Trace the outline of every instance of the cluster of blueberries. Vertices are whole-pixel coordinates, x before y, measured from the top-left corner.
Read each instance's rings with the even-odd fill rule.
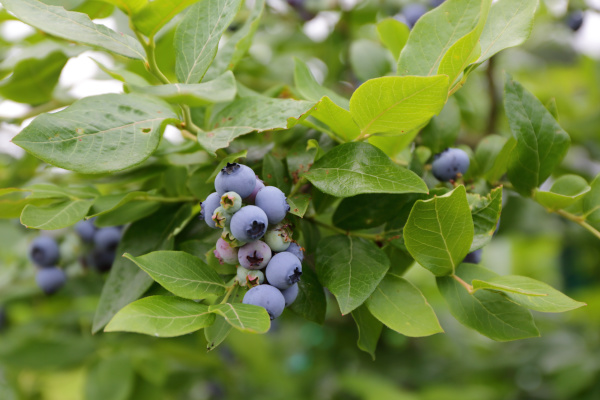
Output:
[[[84,267],[91,266],[101,273],[110,270],[115,257],[116,249],[121,237],[121,227],[96,228],[92,220],[79,221],[75,226],[75,230],[88,249],[91,245],[91,251],[80,259]],[[67,277],[63,269],[58,266],[60,261],[60,249],[58,241],[53,237],[45,235],[40,235],[31,242],[29,249],[29,257],[37,268],[35,280],[38,286],[48,295],[55,293],[66,283]]]
[[[265,308],[272,320],[280,316],[284,309],[295,301],[299,291],[298,283],[302,274],[303,249],[292,238],[292,227],[285,219],[287,213],[290,209],[284,193],[274,186],[266,186],[248,166],[237,163],[228,163],[215,177],[215,192],[211,194],[201,203],[201,217],[209,227],[223,230],[221,236],[217,241],[214,253],[221,263],[237,265],[237,280],[240,285],[251,287],[243,298],[243,303],[255,305]]]

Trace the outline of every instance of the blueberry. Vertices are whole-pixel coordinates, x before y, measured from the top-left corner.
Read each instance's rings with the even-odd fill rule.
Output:
[[[255,187],[253,191],[248,197],[244,198],[245,203],[253,204],[255,203],[255,199],[257,194],[261,189],[265,188],[264,182],[257,177],[259,176],[256,176],[256,180]]]
[[[427,12],[427,8],[421,4],[417,3],[412,3],[405,6],[402,10],[402,12],[408,23],[409,27],[412,28],[421,17],[423,15]]]
[[[468,170],[470,163],[469,156],[463,150],[456,148],[449,148],[438,154],[434,158],[432,166],[432,172],[436,179],[440,181],[448,181],[456,179],[458,174],[464,175]]]
[[[262,307],[266,309],[271,319],[272,320],[280,316],[285,308],[285,300],[281,292],[276,288],[267,284],[263,284],[250,289],[245,295],[243,299],[243,303]]]
[[[47,236],[37,236],[30,245],[30,258],[35,264],[41,267],[50,267],[56,265],[60,257],[59,246],[55,239]]]
[[[430,0],[430,4],[431,8],[434,8],[439,6],[445,2],[445,0]]]
[[[470,253],[463,259],[463,263],[467,263],[478,264],[481,262],[482,256],[482,249],[478,249]]]
[[[99,272],[106,272],[110,270],[114,262],[116,253],[115,251],[105,250],[95,248],[92,253],[91,258],[91,265]]]
[[[221,207],[227,211],[231,213],[235,213],[241,208],[242,204],[242,200],[240,196],[235,192],[227,192],[221,196],[220,203]]]
[[[246,244],[239,249],[238,256],[238,260],[241,266],[247,269],[256,270],[266,267],[270,260],[271,260],[272,254],[271,248],[264,242],[260,241],[256,241],[251,243]]]
[[[286,200],[285,194],[279,189],[273,186],[269,186],[260,190],[256,196],[255,200],[255,204],[265,212],[268,218],[270,224],[276,224],[282,221],[285,217],[290,208]]]
[[[204,220],[208,226],[212,228],[217,229],[216,225],[212,218],[214,212],[220,205],[220,197],[218,193],[214,192],[209,195],[201,204],[201,211],[200,218]]]
[[[59,290],[65,283],[67,278],[66,275],[62,269],[55,266],[51,267],[38,269],[35,277],[37,285],[48,295],[52,294]]]
[[[94,235],[97,229],[94,224],[92,219],[88,220],[83,220],[78,222],[74,227],[76,232],[83,242],[89,243],[93,242]]]
[[[583,23],[584,18],[584,14],[581,10],[578,10],[571,12],[567,17],[566,23],[569,28],[574,31],[578,31],[581,27]]]
[[[264,240],[268,244],[272,251],[277,252],[282,252],[287,250],[292,243],[291,230],[289,229],[289,225],[281,223],[268,230],[265,235]]]
[[[250,205],[241,208],[238,212],[235,213],[231,219],[230,229],[233,236],[238,240],[242,242],[252,242],[261,238],[266,232],[268,224],[268,219],[263,210],[255,206]]]
[[[237,264],[238,258],[238,250],[236,247],[232,247],[225,239],[219,238],[216,244],[216,248],[214,252],[215,257],[217,257],[221,263],[233,264]]]
[[[95,248],[101,251],[111,252],[115,252],[121,238],[121,230],[117,227],[108,227],[99,229],[94,236],[94,242]]]
[[[293,254],[302,262],[304,259],[304,253],[303,248],[299,246],[296,242],[292,242],[289,246],[285,251]]]
[[[218,206],[214,211],[212,218],[216,227],[219,228],[223,229],[224,228],[229,227],[231,221],[232,215],[231,213],[230,213],[221,206]]]
[[[281,293],[283,294],[285,301],[285,307],[287,307],[293,303],[296,299],[298,295],[299,291],[299,287],[297,282],[287,289],[282,290]]]
[[[259,270],[249,270],[245,268],[239,267],[237,269],[237,280],[240,286],[244,286],[253,287],[264,283],[265,279],[264,273]]]
[[[299,281],[302,274],[302,266],[300,260],[292,254],[287,252],[282,252],[273,256],[265,271],[267,280],[270,284],[281,290],[287,289],[288,288]]]
[[[215,179],[215,188],[219,195],[222,195],[227,192],[232,191],[238,193],[243,198],[247,197],[251,195],[256,185],[256,176],[252,169],[244,165],[236,163],[228,163],[217,175]]]

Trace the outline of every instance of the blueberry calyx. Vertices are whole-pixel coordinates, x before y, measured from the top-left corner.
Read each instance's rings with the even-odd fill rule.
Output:
[[[220,171],[223,173],[230,175],[236,171],[240,169],[240,165],[237,163],[227,163],[226,166]]]
[[[253,239],[256,239],[260,237],[264,233],[265,229],[265,224],[262,222],[254,220],[250,225],[250,226],[246,231],[249,237]]]
[[[289,281],[292,285],[299,282],[302,274],[302,272],[299,268],[295,268],[292,274],[288,277]]]
[[[247,256],[247,260],[249,261],[251,267],[252,266],[256,266],[260,265],[263,260],[263,258],[258,256],[257,251],[254,251],[254,254],[252,255]]]

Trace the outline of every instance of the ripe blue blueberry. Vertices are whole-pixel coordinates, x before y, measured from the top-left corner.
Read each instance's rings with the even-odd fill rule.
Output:
[[[222,265],[222,263],[233,264],[233,265],[237,264],[238,258],[238,248],[231,246],[225,239],[219,238],[216,244],[216,249],[214,250],[214,254],[219,260]]]
[[[121,238],[121,230],[117,227],[108,227],[99,229],[94,236],[94,242],[95,248],[101,251],[111,252],[115,252]]]
[[[268,244],[272,251],[277,252],[282,252],[288,249],[292,242],[292,233],[288,224],[283,223],[279,223],[267,231],[264,238],[265,242]]]
[[[583,12],[579,10],[578,10],[571,12],[567,17],[566,23],[570,29],[576,32],[577,31],[581,28],[582,24],[583,24],[584,16]]]
[[[266,232],[268,224],[268,219],[263,210],[255,206],[249,205],[242,208],[232,216],[230,226],[231,234],[238,240],[246,243],[255,241],[261,238]]]
[[[244,198],[244,201],[249,204],[254,204],[257,193],[262,189],[266,187],[263,181],[258,178],[258,176],[256,176],[256,180],[255,187],[253,191],[248,197]]]
[[[431,8],[434,8],[439,6],[444,3],[445,0],[431,0],[430,3]]]
[[[83,220],[78,222],[74,227],[76,232],[81,239],[83,241],[87,243],[92,243],[95,234],[97,229],[94,224],[92,219],[88,220]]]
[[[448,181],[456,179],[458,174],[464,175],[468,171],[470,163],[469,156],[463,150],[456,148],[449,148],[438,154],[434,158],[432,166],[432,172],[436,179],[440,181]]]
[[[48,295],[52,294],[59,290],[65,283],[67,278],[66,275],[62,269],[55,266],[51,267],[43,268],[38,269],[35,277],[37,285]]]
[[[30,258],[35,264],[41,267],[50,267],[56,265],[60,257],[59,246],[55,239],[47,236],[37,236],[30,245]]]
[[[463,263],[467,263],[478,264],[481,262],[482,256],[482,249],[478,249],[470,253],[463,259]]]
[[[402,13],[406,19],[408,23],[409,27],[413,28],[416,23],[427,11],[426,7],[421,4],[417,3],[411,3],[402,8]]]
[[[285,300],[281,292],[276,288],[270,285],[264,284],[250,289],[245,295],[243,299],[243,303],[259,306],[265,308],[271,319],[272,320],[280,316],[285,308]]]
[[[220,205],[220,197],[218,193],[214,192],[209,195],[201,204],[201,209],[200,218],[204,220],[208,226],[214,229],[217,229],[216,225],[212,218],[214,212]]]
[[[279,189],[273,186],[269,186],[260,190],[256,196],[255,200],[255,204],[265,212],[268,218],[270,224],[276,224],[282,221],[285,217],[290,208],[286,200],[285,194]]]
[[[304,253],[303,248],[299,246],[296,242],[292,242],[289,246],[285,251],[293,254],[302,262],[304,259]]]
[[[105,250],[95,248],[92,253],[91,258],[91,263],[94,268],[99,272],[106,272],[110,270],[112,266],[115,259],[115,251]]]
[[[291,253],[283,252],[273,256],[265,271],[266,278],[270,285],[274,286],[279,289],[283,290],[288,288],[299,281],[302,274],[302,266],[300,260]]]
[[[239,249],[238,256],[238,260],[241,266],[247,269],[256,270],[266,267],[270,260],[271,260],[272,254],[271,248],[264,242],[260,241],[256,241],[244,245]]]
[[[252,169],[244,165],[236,163],[228,163],[217,175],[215,179],[215,188],[219,195],[232,191],[238,193],[243,198],[247,197],[251,195],[256,185],[256,176]]]
[[[285,307],[287,307],[293,303],[296,299],[298,295],[299,291],[299,287],[298,283],[295,283],[287,289],[282,290],[281,293],[283,294],[285,301]]]
[[[235,192],[227,192],[221,196],[220,203],[221,207],[228,212],[232,214],[236,212],[241,208],[242,204],[242,200],[240,196]]]

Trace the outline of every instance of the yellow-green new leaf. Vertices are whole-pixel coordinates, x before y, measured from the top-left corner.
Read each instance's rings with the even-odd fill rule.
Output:
[[[398,60],[401,51],[407,42],[410,32],[410,30],[408,26],[400,22],[394,18],[387,18],[377,23],[377,30],[379,37],[382,42],[392,53],[395,60]]]
[[[534,199],[543,206],[549,209],[554,210],[563,209],[568,207],[573,204],[587,194],[591,189],[587,182],[583,177],[576,175],[563,175],[555,181],[549,191],[534,190]]]

